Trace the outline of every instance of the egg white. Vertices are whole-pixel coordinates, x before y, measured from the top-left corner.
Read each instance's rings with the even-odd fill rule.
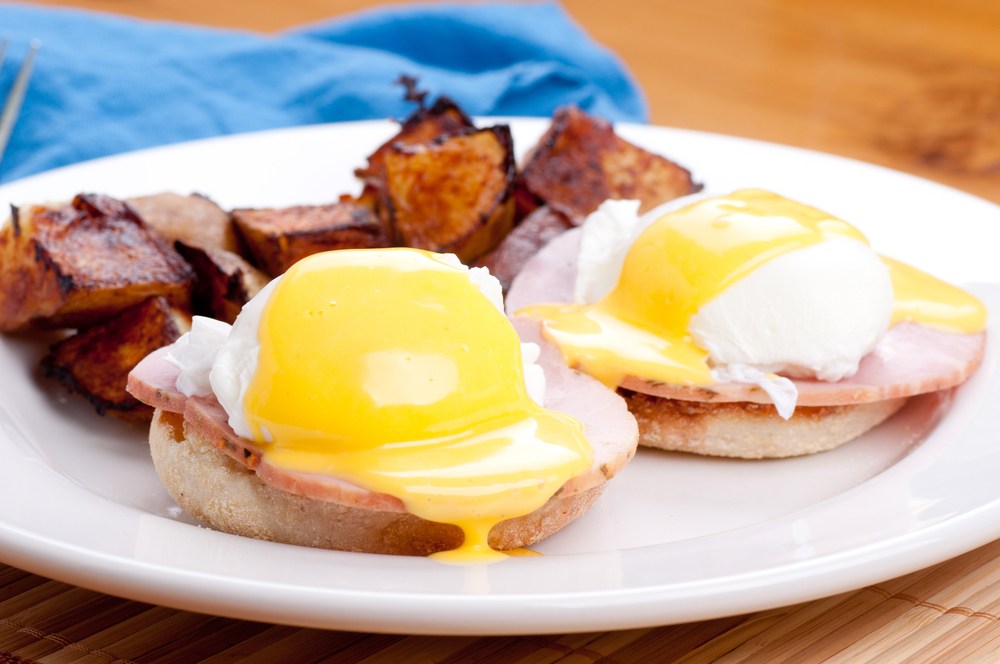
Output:
[[[697,345],[708,353],[713,380],[720,382],[738,382],[757,385],[768,393],[782,418],[793,415],[798,391],[788,376],[837,381],[856,372],[861,358],[871,352],[888,327],[893,305],[893,292],[887,267],[867,244],[850,238],[833,238],[828,241],[780,255],[755,270],[703,305],[690,321],[688,330]],[[701,193],[676,199],[639,216],[639,201],[609,199],[583,222],[574,295],[578,304],[593,304],[615,288],[629,249],[642,232],[665,214],[714,195]]]

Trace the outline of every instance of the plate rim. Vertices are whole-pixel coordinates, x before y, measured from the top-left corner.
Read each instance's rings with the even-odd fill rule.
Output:
[[[318,589],[298,591],[322,599],[365,600],[369,610],[383,610],[388,599],[404,604],[391,619],[374,623],[344,615],[342,610],[327,614],[276,614],[274,610],[253,605],[239,611],[232,603],[245,600],[248,591],[246,578],[220,577],[189,569],[168,568],[131,558],[123,559],[90,549],[84,570],[73,572],[81,562],[73,544],[48,539],[12,525],[0,514],[0,559],[19,568],[98,591],[186,610],[204,611],[237,618],[313,627],[416,634],[465,635],[534,634],[648,627],[772,608],[790,603],[787,594],[770,602],[736,601],[737,611],[708,607],[684,616],[664,605],[679,599],[665,590],[678,584],[614,590],[527,595],[447,595]],[[894,551],[909,550],[916,540],[928,544],[893,576],[924,568],[996,539],[1000,529],[1000,496],[974,510],[861,549],[879,550],[875,562],[886,562]],[[392,128],[391,120],[366,120],[341,123],[328,123],[205,138],[102,157],[0,184],[0,197],[11,189],[108,163],[141,159],[178,150],[225,148],[230,142],[256,140],[262,135],[281,136],[291,132],[344,131],[358,125]],[[755,139],[687,129],[631,123],[615,123],[626,134],[651,130],[683,135],[694,140],[723,140],[806,155],[880,171],[923,187],[931,186],[952,195],[998,207],[986,199],[918,176],[843,156]],[[223,604],[203,598],[190,602],[190,593],[172,587],[171,579],[203,580],[206,576],[228,588],[230,599]],[[499,605],[519,610],[525,618],[485,625],[481,620]],[[852,589],[887,578],[883,565],[870,564],[867,575],[858,573]],[[836,553],[802,562],[800,568],[822,563],[851,568],[849,556]],[[454,603],[473,615],[445,626],[425,614],[442,611],[454,617]],[[631,604],[633,611],[601,620],[587,615],[595,609]],[[550,118],[476,118],[476,122],[547,123]],[[953,533],[956,522],[999,522],[993,530],[968,527]],[[827,591],[800,593],[795,602],[829,595]],[[546,618],[554,607],[562,607],[564,615]],[[282,586],[273,582],[257,582],[253,587]],[[748,580],[757,573],[736,575],[735,579]],[[660,610],[648,616],[636,608]],[[105,575],[116,572],[119,576],[108,583]],[[158,575],[151,583],[146,575],[151,571]],[[799,577],[782,582],[795,585]],[[892,471],[891,467],[873,480]],[[713,597],[727,594],[719,590]]]

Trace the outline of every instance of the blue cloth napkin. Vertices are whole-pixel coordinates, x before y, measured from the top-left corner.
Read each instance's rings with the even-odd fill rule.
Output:
[[[210,29],[172,23],[141,21],[96,13],[12,4],[0,5],[0,30],[12,39],[0,76],[0,93],[6,92],[33,37],[43,41],[22,113],[0,167],[0,182],[63,165],[114,153],[209,136],[314,123],[405,116],[414,110],[395,81],[403,74],[415,76],[431,100],[442,93],[453,98],[470,114],[548,116],[559,105],[574,103],[595,114],[616,121],[646,121],[647,111],[641,92],[618,58],[594,41],[555,3],[532,4],[414,5],[373,10],[268,36],[243,31]]]

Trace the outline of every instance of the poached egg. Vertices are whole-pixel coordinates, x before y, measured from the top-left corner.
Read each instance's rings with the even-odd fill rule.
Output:
[[[735,382],[755,384],[767,392],[782,417],[792,416],[798,395],[792,377],[836,381],[856,373],[860,360],[873,350],[889,326],[904,320],[956,332],[973,333],[985,327],[986,308],[973,296],[914,268],[876,254],[862,233],[846,222],[817,209],[767,191],[750,189],[723,196],[690,196],[639,217],[636,201],[608,201],[586,219],[582,229],[574,304],[536,304],[516,313],[542,319],[546,335],[559,346],[569,363],[616,387],[627,375],[655,382],[690,385]]]
[[[434,556],[460,561],[486,560],[503,556],[488,547],[489,530],[498,522],[538,510],[566,481],[590,468],[594,454],[577,419],[539,406],[544,396],[544,375],[535,363],[538,346],[523,344],[503,312],[499,284],[486,270],[465,268],[456,258],[413,249],[337,250],[306,257],[269,285],[247,304],[233,326],[196,317],[190,334],[171,350],[171,361],[181,369],[177,387],[188,396],[216,395],[236,433],[257,443],[271,464],[289,471],[330,475],[372,491],[398,497],[410,512],[428,520],[458,525],[466,536],[461,548]]]

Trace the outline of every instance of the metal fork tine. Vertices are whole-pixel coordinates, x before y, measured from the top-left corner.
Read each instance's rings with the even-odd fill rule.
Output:
[[[19,113],[28,85],[36,54],[41,45],[39,40],[35,39],[31,41],[29,50],[15,79],[10,89],[0,117],[0,161],[2,161],[3,155]],[[2,50],[6,51],[7,41],[5,38]],[[0,64],[2,64],[2,54],[0,54]]]
[[[5,36],[0,44],[0,66],[1,68],[5,57],[6,51],[9,41],[9,37]]]

